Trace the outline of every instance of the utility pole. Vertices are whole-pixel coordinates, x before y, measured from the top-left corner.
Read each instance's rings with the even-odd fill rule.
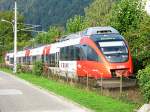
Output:
[[[15,14],[14,19],[14,66],[13,73],[16,73],[17,71],[17,62],[16,58],[17,50],[17,1],[15,0],[15,3],[14,16]]]
[[[14,21],[12,22],[9,21],[4,19],[1,19],[2,22],[6,22],[12,25],[14,34],[14,62],[13,69],[13,73],[16,73],[17,71],[17,57],[16,59],[17,51],[17,31],[18,33],[17,27],[17,23],[18,25],[17,20],[17,0],[14,0],[15,4],[14,11]],[[21,29],[21,31],[25,31],[36,32],[42,32],[46,33],[47,32],[41,31],[29,30],[36,27],[39,27],[41,25],[32,25],[34,26],[27,28]],[[25,24],[27,25],[31,25],[33,24]]]

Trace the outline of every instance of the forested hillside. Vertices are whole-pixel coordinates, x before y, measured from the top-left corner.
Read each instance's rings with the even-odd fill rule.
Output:
[[[84,8],[89,5],[89,4],[91,0],[18,0],[18,8],[19,12],[25,16],[25,19],[26,23],[39,24],[45,29],[49,27],[51,25],[55,25],[60,26],[65,25],[65,24],[67,20],[75,15],[84,15]],[[0,0],[0,10],[12,10],[14,6],[13,0]]]

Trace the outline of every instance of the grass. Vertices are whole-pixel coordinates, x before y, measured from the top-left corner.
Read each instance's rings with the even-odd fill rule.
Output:
[[[17,76],[34,84],[48,90],[53,92],[61,96],[63,96],[86,107],[96,111],[97,112],[133,112],[134,108],[136,108],[136,105],[132,103],[130,103],[124,102],[119,100],[104,96],[100,96],[100,95],[96,93],[91,91],[87,91],[82,89],[80,89],[76,87],[68,85],[68,84],[57,82],[53,80],[49,80],[46,78],[25,73],[19,73],[21,74],[17,74]],[[10,73],[10,70],[2,70]]]

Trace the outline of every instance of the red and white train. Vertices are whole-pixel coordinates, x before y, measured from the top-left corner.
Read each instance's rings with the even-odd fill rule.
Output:
[[[23,64],[27,64],[32,65],[33,62],[36,61],[40,60],[44,63],[48,64],[50,68],[56,68],[62,71],[73,72],[74,72],[75,77],[82,77],[86,77],[87,75],[92,78],[96,79],[101,78],[105,78],[107,79],[120,76],[127,77],[132,76],[133,70],[133,68],[131,56],[127,43],[123,37],[121,36],[117,30],[111,27],[91,27],[79,33],[69,35],[60,39],[59,42],[53,43],[49,45],[45,45],[40,47],[25,50],[17,52],[17,63]],[[7,53],[5,58],[6,64],[11,65],[13,65],[14,58],[13,57],[13,53]],[[68,77],[74,77],[71,73]],[[64,75],[62,72],[60,75]]]

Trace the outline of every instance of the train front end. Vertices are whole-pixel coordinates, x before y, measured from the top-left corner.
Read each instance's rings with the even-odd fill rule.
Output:
[[[131,76],[133,71],[132,61],[130,52],[128,47],[125,41],[121,35],[117,34],[105,34],[101,35],[97,34],[99,35],[94,35],[91,37],[96,38],[94,37],[99,38],[96,41],[97,46],[99,49],[101,53],[101,55],[99,56],[103,57],[103,61],[104,65],[105,66],[108,73],[109,74],[105,74],[109,76],[106,77],[121,77],[119,76],[127,77]]]
[[[133,67],[132,60],[128,45],[123,36],[120,35],[118,31],[111,27],[95,27],[87,30],[90,30],[85,33],[90,32],[89,37],[94,44],[91,44],[91,46],[96,52],[99,58],[99,61],[95,62],[93,62],[93,66],[95,67],[91,68],[96,71],[95,73],[93,72],[95,78],[106,78],[123,77],[128,77],[132,76],[133,72]]]

